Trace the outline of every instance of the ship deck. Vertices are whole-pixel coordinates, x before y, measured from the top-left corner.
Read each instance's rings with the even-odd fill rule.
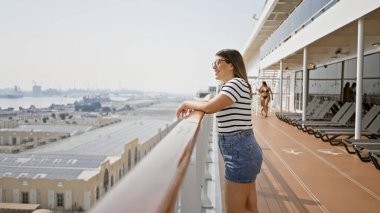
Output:
[[[260,213],[298,212],[374,212],[380,208],[380,172],[370,163],[364,163],[355,154],[348,154],[343,146],[333,146],[286,123],[278,119],[273,114],[266,118],[259,116],[253,116],[253,123],[255,136],[263,151],[264,159],[261,172],[256,180],[258,199],[258,205]],[[222,165],[220,172],[223,172]]]

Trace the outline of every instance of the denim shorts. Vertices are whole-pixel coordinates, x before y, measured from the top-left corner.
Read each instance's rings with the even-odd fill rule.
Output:
[[[248,130],[242,130],[237,132],[225,134],[218,133],[218,144],[222,155],[224,160],[225,170],[225,178],[230,181],[237,183],[250,183],[255,182],[256,178],[260,171],[263,159],[262,151],[260,147],[257,143],[253,133],[252,128]]]

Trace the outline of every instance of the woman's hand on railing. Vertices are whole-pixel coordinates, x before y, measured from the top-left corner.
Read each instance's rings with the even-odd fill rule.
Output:
[[[187,107],[186,107],[185,103],[184,104],[183,102],[177,110],[176,114],[177,118],[183,118],[189,115],[192,110]]]

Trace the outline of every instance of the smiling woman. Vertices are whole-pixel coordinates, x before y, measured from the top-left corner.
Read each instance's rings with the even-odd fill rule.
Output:
[[[258,212],[257,205],[256,187],[255,183],[256,177],[260,171],[263,158],[262,151],[253,134],[251,116],[251,96],[252,92],[250,84],[248,82],[246,70],[242,56],[237,50],[229,49],[225,49],[216,53],[216,58],[212,65],[217,80],[221,81],[223,85],[220,92],[215,97],[208,101],[186,101],[181,104],[177,111],[177,117],[183,117],[188,115],[191,111],[196,110],[202,111],[206,113],[216,113],[216,117],[218,126],[218,141],[221,153],[225,163],[224,200],[227,212]]]

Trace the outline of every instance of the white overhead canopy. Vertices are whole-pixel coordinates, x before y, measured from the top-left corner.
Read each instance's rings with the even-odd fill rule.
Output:
[[[260,47],[266,40],[280,25],[289,15],[297,6],[302,0],[269,0],[265,6],[261,16],[258,21],[249,39],[243,52],[243,57],[246,63],[252,60],[255,54],[260,51]]]
[[[268,38],[289,15],[302,1],[296,0],[272,0],[267,3],[262,14],[244,50],[243,55],[246,64],[251,67],[260,63],[260,69],[273,70],[279,70],[279,62],[282,58],[284,70],[301,70],[303,59],[303,48],[308,46],[308,63],[316,66],[325,65],[355,57],[356,57],[357,35],[357,25],[356,20],[361,17],[364,17],[364,25],[366,26],[364,32],[364,46],[365,54],[374,52],[378,52],[380,47],[374,44],[380,43],[380,13],[380,9],[375,5],[380,5],[379,1],[375,0],[370,0],[364,4],[351,4],[355,0],[339,1],[322,15],[318,17],[311,23],[294,35],[275,50],[263,58],[260,55],[260,48]]]

